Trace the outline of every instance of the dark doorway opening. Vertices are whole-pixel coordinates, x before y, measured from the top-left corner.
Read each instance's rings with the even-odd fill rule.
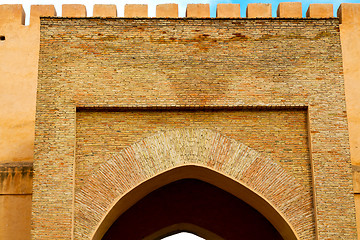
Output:
[[[133,240],[142,239],[168,226],[183,223],[189,223],[200,227],[216,234],[224,239],[231,240],[247,239],[248,240],[279,240],[283,239],[279,233],[265,217],[249,205],[231,194],[217,187],[205,182],[194,179],[183,179],[164,186],[152,192],[139,201],[120,216],[107,231],[103,238],[105,240],[113,240],[118,239],[127,240]],[[160,239],[176,232],[170,232],[154,239]],[[179,232],[189,229],[178,229]],[[193,232],[202,237],[201,233]]]

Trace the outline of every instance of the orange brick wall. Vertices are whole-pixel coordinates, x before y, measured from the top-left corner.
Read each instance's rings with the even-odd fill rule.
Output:
[[[81,139],[87,144],[97,138],[111,145],[113,134],[101,139],[102,131],[112,132],[116,129],[121,130],[121,121],[137,120],[134,136],[139,139],[150,131],[151,126],[166,119],[173,123],[164,127],[180,126],[199,119],[212,119],[220,126],[230,125],[227,129],[214,129],[242,140],[244,135],[233,133],[230,117],[237,113],[246,120],[241,126],[245,127],[253,121],[263,125],[254,132],[263,130],[266,134],[275,136],[277,124],[282,124],[279,132],[298,129],[302,134],[276,137],[275,144],[253,144],[254,139],[247,139],[248,144],[274,157],[272,151],[279,154],[274,158],[293,174],[309,190],[309,166],[306,154],[306,132],[309,137],[309,154],[315,206],[314,211],[318,237],[323,238],[342,235],[352,240],[356,235],[345,103],[339,27],[339,20],[334,18],[316,19],[191,19],[153,19],[149,18],[123,19],[75,18],[71,19],[45,18],[42,24],[37,111],[35,168],[34,181],[34,235],[40,238],[55,238],[61,235],[71,236],[72,222],[76,222],[75,233],[84,236],[90,234],[91,229],[82,228],[77,214],[73,215],[74,188],[78,188],[75,176],[80,184],[85,175],[88,159],[82,158],[81,153],[90,154],[97,151],[95,141],[89,149],[76,147],[76,142],[81,146]],[[202,114],[190,116],[180,110],[190,108],[197,110],[229,108],[256,109],[263,118],[254,121],[250,111],[226,113],[221,111],[204,114],[215,114],[204,118]],[[95,227],[107,207],[111,205],[105,198],[96,216],[90,223]],[[291,116],[290,111],[276,116],[269,109],[306,109],[307,118],[303,110]],[[119,139],[118,145],[108,147],[109,154],[120,150],[121,143]],[[304,158],[296,159],[290,153],[297,150],[303,153]],[[295,144],[291,147],[282,145],[282,141]],[[50,237],[46,224],[53,229]],[[297,141],[302,144],[298,150],[295,146]],[[295,228],[300,230],[302,225],[297,222]],[[160,109],[174,109],[168,113]],[[204,121],[204,127],[213,125]],[[153,109],[151,114],[144,110]],[[116,111],[107,113],[110,108]],[[141,120],[135,117],[140,114]],[[91,204],[91,196],[87,200]]]

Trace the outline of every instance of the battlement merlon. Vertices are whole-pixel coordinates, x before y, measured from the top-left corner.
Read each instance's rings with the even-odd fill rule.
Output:
[[[178,9],[178,4],[160,4],[156,6],[156,17],[164,17],[177,18],[179,16]]]
[[[0,6],[0,25],[5,24],[10,24],[25,25],[25,13],[21,4],[4,4]],[[350,24],[360,24],[360,4],[352,3],[342,3],[338,9],[337,14],[341,23]],[[284,18],[302,18],[302,6],[301,2],[283,2],[278,5],[277,12],[277,17]],[[272,4],[255,3],[247,4],[246,13],[246,17],[253,18],[272,18]],[[333,4],[310,4],[305,17],[316,18],[326,18],[333,17]],[[30,25],[38,23],[39,16],[57,16],[56,11],[53,5],[32,5],[30,13]],[[221,18],[240,18],[240,4],[217,4],[216,17]],[[201,18],[210,18],[210,4],[187,4],[186,17]],[[79,4],[64,4],[62,7],[62,17],[87,17],[87,13],[85,5]],[[126,4],[124,8],[124,17],[148,17],[148,5],[144,4]],[[118,17],[116,5],[95,4],[93,8],[93,17]],[[175,18],[179,17],[178,4],[160,4],[156,6],[156,17],[168,17]]]
[[[56,16],[57,14],[54,6],[52,5],[33,5],[31,6],[30,15],[30,25],[37,24],[41,23],[40,22],[40,17],[43,16]]]
[[[337,16],[339,17],[340,21],[340,23],[345,24],[359,25],[360,23],[360,4],[358,3],[342,3],[339,7],[337,11]]]
[[[25,23],[25,13],[23,8],[21,4],[3,4],[5,5],[0,5],[0,23],[5,24],[20,24],[24,25]]]
[[[79,4],[63,4],[62,7],[62,17],[86,17],[87,15],[87,13],[85,5]]]
[[[93,16],[96,17],[117,17],[117,10],[116,5],[111,5],[99,4],[95,4],[93,8]]]

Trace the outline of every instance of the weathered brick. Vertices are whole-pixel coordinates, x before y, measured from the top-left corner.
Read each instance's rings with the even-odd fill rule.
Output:
[[[236,139],[249,145],[256,151],[271,157],[254,160],[244,172],[243,179],[252,188],[266,192],[266,199],[274,203],[278,210],[291,220],[301,239],[313,239],[315,225],[319,239],[347,238],[355,239],[356,235],[349,152],[338,19],[225,19],[220,21],[211,19],[95,19],[76,18],[72,19],[44,18],[42,23],[37,104],[36,144],[33,206],[34,238],[47,239],[70,238],[72,229],[73,191],[76,190],[75,235],[82,238],[90,235],[116,197],[131,187],[135,180],[139,183],[179,162],[164,162],[154,169],[140,160],[141,146],[134,143],[134,139],[152,139],[149,144],[162,143],[155,132],[173,129],[211,129],[229,139]],[[225,145],[219,144],[212,161],[196,157],[197,150],[190,144],[210,140],[206,137],[192,138],[187,143],[171,137],[177,152],[185,145],[184,159],[179,159],[180,165],[193,161],[220,172],[222,163],[226,158],[228,140],[221,140]],[[105,160],[114,159],[113,154],[122,150],[122,170],[136,171],[136,178],[112,182],[96,175],[100,171],[113,171],[114,176],[122,175]],[[93,196],[91,206],[96,206],[87,222],[81,222],[85,205],[82,190]],[[282,189],[266,188],[264,173],[269,173],[273,179],[280,175]],[[117,185],[116,192],[96,194],[96,188]],[[296,198],[292,198],[293,181],[303,188]],[[316,224],[309,224],[308,206],[316,216]],[[93,189],[87,187],[90,179],[98,179]],[[315,196],[316,209],[311,208],[311,193]],[[124,118],[135,128],[124,128]],[[92,178],[85,172],[97,168]],[[92,161],[95,154],[103,158],[99,161]],[[251,111],[256,111],[261,120],[253,116]],[[295,152],[302,156],[297,160]],[[96,138],[104,142],[100,145]],[[101,152],[105,145],[109,148]],[[126,139],[127,133],[132,140]]]

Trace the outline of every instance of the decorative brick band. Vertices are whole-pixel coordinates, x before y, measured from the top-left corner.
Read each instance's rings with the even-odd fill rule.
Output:
[[[228,138],[216,132],[206,129],[195,129],[186,128],[182,129],[160,132],[144,139],[126,148],[118,154],[100,166],[96,172],[88,179],[84,186],[76,193],[75,206],[75,226],[74,233],[75,239],[99,239],[96,237],[92,237],[103,220],[111,211],[113,207],[133,189],[145,182],[159,175],[183,166],[196,166],[204,168],[230,179],[255,194],[262,202],[261,209],[257,208],[260,212],[264,213],[264,201],[269,208],[274,208],[287,224],[292,233],[283,230],[284,226],[276,226],[276,223],[272,222],[282,235],[287,239],[315,239],[313,207],[312,203],[303,187],[279,165],[260,153],[234,140]]]

